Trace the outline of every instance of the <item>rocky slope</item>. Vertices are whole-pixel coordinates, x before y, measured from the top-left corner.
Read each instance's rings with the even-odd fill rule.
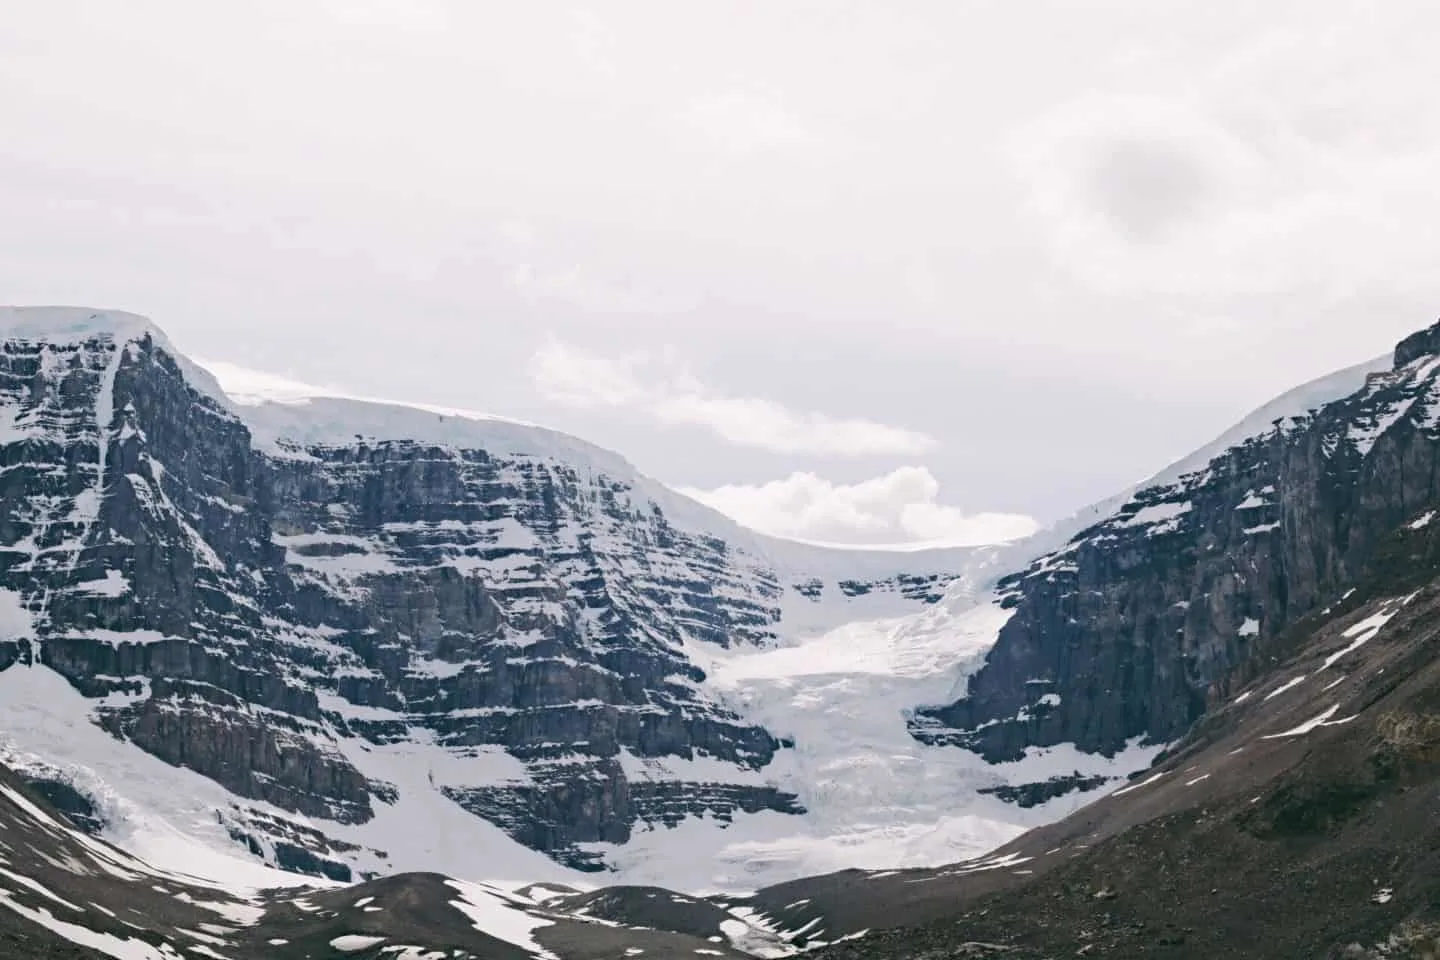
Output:
[[[179,960],[182,956],[220,960],[313,960],[348,957],[364,960],[588,960],[616,957],[781,956],[789,952],[774,935],[714,906],[704,933],[618,923],[590,914],[574,890],[549,885],[515,889],[456,880],[435,874],[403,874],[359,884],[295,887],[296,877],[190,848],[191,870],[222,875],[222,882],[157,867],[77,830],[5,768],[0,767],[0,956],[44,960]]]
[[[401,810],[416,793],[429,793],[574,868],[594,869],[632,834],[702,816],[722,827],[739,816],[802,814],[804,802],[771,774],[786,742],[718,697],[697,662],[697,651],[763,650],[862,615],[891,616],[932,606],[982,558],[973,550],[894,555],[826,551],[767,541],[637,475],[621,458],[542,428],[340,400],[238,407],[146,321],[127,315],[50,308],[0,310],[0,669],[48,668],[89,698],[95,720],[124,743],[216,782],[238,800],[220,812],[230,836],[279,864],[337,876],[386,870],[391,851],[341,828],[428,816]],[[19,746],[46,755],[44,736]]]
[[[960,700],[917,716],[913,732],[928,742],[962,745],[997,761],[1020,756],[1029,748],[1069,742],[1089,751],[1112,752],[1139,738],[1162,743],[1177,739],[1202,715],[1268,662],[1277,636],[1369,573],[1378,543],[1440,495],[1440,326],[1406,339],[1390,357],[1337,375],[1281,401],[1251,420],[1241,434],[1173,468],[1140,488],[1066,543],[998,583],[1006,606],[1014,613]]]

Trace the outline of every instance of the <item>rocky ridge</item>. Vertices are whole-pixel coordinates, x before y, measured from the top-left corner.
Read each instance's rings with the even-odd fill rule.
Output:
[[[1060,547],[998,581],[1004,604],[1013,610],[984,666],[971,677],[963,699],[918,714],[911,730],[926,742],[962,745],[996,761],[1019,757],[1031,748],[1071,742],[1086,751],[1113,752],[1139,737],[1163,744],[1179,738],[1203,714],[1267,664],[1277,636],[1368,574],[1378,543],[1440,493],[1440,330],[1438,325],[1404,340],[1392,355],[1316,383],[1251,418],[1247,434],[1191,458],[1134,491]]]

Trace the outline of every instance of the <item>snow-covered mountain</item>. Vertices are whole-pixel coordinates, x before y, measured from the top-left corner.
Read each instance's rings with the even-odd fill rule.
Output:
[[[587,876],[689,889],[748,889],[829,869],[930,866],[969,858],[1075,809],[1152,759],[1252,665],[1287,624],[1355,574],[1379,529],[1433,494],[1417,470],[1396,487],[1395,466],[1429,429],[1438,347],[1430,330],[1383,358],[1292,391],[1183,462],[1025,542],[1004,547],[903,552],[837,550],[764,538],[640,475],[618,455],[535,425],[356,400],[235,401],[141,317],[59,307],[0,311],[0,739],[7,760],[74,815],[163,866],[170,831],[291,870],[339,878],[431,869],[468,877],[581,882]],[[1375,516],[1337,538],[1324,534],[1323,517]]]
[[[876,924],[927,924],[979,895],[1017,890],[997,916],[1024,915],[1035,896],[1087,924],[1089,894],[1070,905],[1064,865],[1103,841],[1102,874],[1140,849],[1168,853],[1146,817],[1192,818],[1187,797],[1211,797],[1245,830],[1252,803],[1304,827],[1334,777],[1282,746],[1336,726],[1353,752],[1391,741],[1428,757],[1429,726],[1392,730],[1397,711],[1427,710],[1430,622],[1440,500],[1440,324],[1404,340],[1393,353],[1290,392],[1181,462],[1023,543],[997,548],[902,553],[827,549],[761,537],[641,476],[619,456],[536,426],[354,400],[234,401],[140,317],[52,308],[0,310],[0,830],[17,814],[49,838],[23,860],[0,840],[0,945],[15,915],[73,944],[128,942],[109,899],[164,888],[144,938],[205,956],[208,935],[236,956],[260,955],[278,940],[377,958],[456,936],[455,949],[519,956],[629,956],[646,950],[774,957],[817,947],[840,957],[950,942],[937,927],[871,939]],[[381,876],[355,894],[209,893],[182,876],[278,869],[327,885]],[[30,809],[6,768],[70,818]],[[250,910],[220,933],[195,924],[205,911]],[[1403,643],[1369,644],[1390,619],[1404,620]],[[493,885],[471,888],[405,872],[437,871]],[[76,883],[94,895],[101,917],[68,898]],[[1325,671],[1375,663],[1359,684]],[[1156,773],[1106,793],[1156,760]],[[658,888],[727,892],[694,899]]]
[[[1000,615],[982,594],[1003,551],[967,549],[902,552],[831,550],[764,538],[640,475],[617,455],[542,427],[347,400],[236,403],[142,317],[53,307],[0,312],[0,688],[0,728],[14,758],[111,801],[109,829],[136,842],[150,820],[177,821],[221,844],[242,844],[276,865],[339,877],[405,868],[465,870],[477,853],[532,878],[607,867],[674,885],[750,884],[853,863],[934,862],[998,843],[1025,821],[994,797],[955,807],[956,783],[996,786],[1026,775],[909,738],[903,713],[916,704],[945,699],[991,640]],[[892,809],[910,809],[897,835]]]

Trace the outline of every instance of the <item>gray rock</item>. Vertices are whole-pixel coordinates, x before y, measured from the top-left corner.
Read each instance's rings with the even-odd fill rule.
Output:
[[[963,745],[994,761],[1017,759],[1027,747],[1073,742],[1082,750],[1113,754],[1134,738],[1167,743],[1180,737],[1208,707],[1237,689],[1267,663],[1289,627],[1366,574],[1380,539],[1440,500],[1440,398],[1437,380],[1439,325],[1401,341],[1393,370],[1371,375],[1363,390],[1238,444],[1174,483],[1140,490],[1119,512],[1078,533],[1065,548],[1000,581],[1005,604],[1014,610],[982,668],[969,682],[966,697],[950,705],[918,711],[911,732],[926,742]]]

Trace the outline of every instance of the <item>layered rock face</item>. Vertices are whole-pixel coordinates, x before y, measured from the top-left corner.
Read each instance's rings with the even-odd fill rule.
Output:
[[[1267,663],[1287,629],[1365,574],[1377,543],[1404,522],[1423,522],[1418,514],[1440,494],[1440,330],[1440,325],[1403,340],[1387,366],[1348,371],[1328,386],[1336,396],[1305,413],[1302,406],[1255,427],[1239,440],[1163,475],[1063,546],[1000,581],[999,588],[1013,612],[982,669],[970,679],[964,700],[920,712],[911,728],[925,741],[966,746],[994,761],[1016,758],[1031,747],[1073,742],[1083,750],[1113,753],[1135,737],[1166,743],[1179,738],[1204,711]]]
[[[769,763],[779,743],[704,697],[701,674],[682,653],[689,638],[721,644],[769,642],[778,619],[779,584],[766,571],[742,565],[722,541],[678,531],[660,511],[636,504],[628,487],[603,475],[582,475],[573,466],[407,442],[360,444],[291,449],[269,460],[276,542],[285,548],[284,616],[316,633],[289,656],[310,685],[334,684],[323,694],[334,729],[380,744],[422,736],[444,749],[499,746],[524,763],[532,783],[450,786],[444,792],[467,809],[501,825],[522,843],[554,852],[588,841],[625,842],[636,819],[648,819],[615,759],[622,750],[639,757],[705,755],[754,771]],[[708,790],[692,784],[698,810],[799,810],[793,796],[737,786],[715,804]]]
[[[796,797],[763,782],[780,741],[708,696],[687,644],[773,644],[783,605],[886,593],[922,606],[939,598],[950,574],[830,580],[778,573],[774,564],[711,533],[678,528],[658,503],[612,463],[394,437],[286,441],[257,436],[208,380],[141,320],[69,313],[24,319],[0,348],[0,668],[39,663],[94,699],[97,722],[157,757],[214,779],[236,795],[323,820],[362,824],[395,799],[396,786],[360,770],[357,759],[394,744],[421,745],[437,758],[468,761],[428,775],[436,791],[527,844],[581,868],[600,865],[580,844],[625,841],[635,823],[673,824],[692,814],[726,818],[753,811],[801,812]],[[629,778],[637,763],[665,756],[722,774],[698,780]],[[292,415],[314,419],[332,411],[322,404]]]

